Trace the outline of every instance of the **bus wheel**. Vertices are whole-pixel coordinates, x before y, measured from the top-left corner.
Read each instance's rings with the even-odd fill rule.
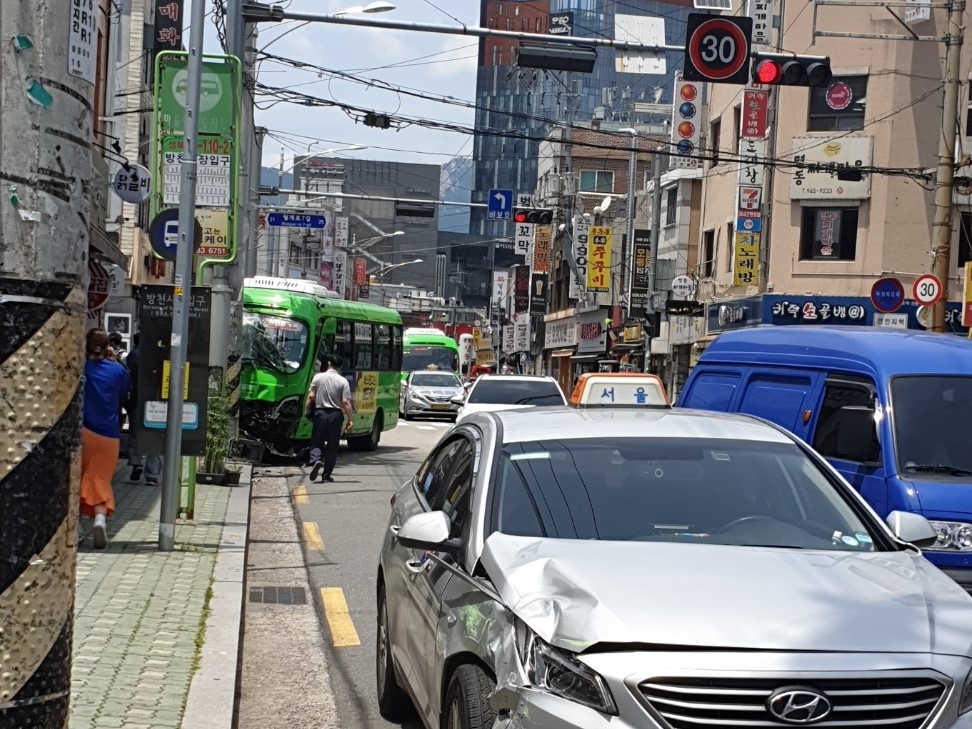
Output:
[[[373,451],[377,449],[383,427],[383,413],[379,410],[375,416],[372,428],[369,434],[348,439],[349,448],[356,451]]]

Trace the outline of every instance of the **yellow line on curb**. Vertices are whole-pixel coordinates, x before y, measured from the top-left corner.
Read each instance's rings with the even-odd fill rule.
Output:
[[[294,488],[292,492],[296,505],[309,505],[309,499],[305,487],[299,486]]]
[[[324,551],[325,547],[318,526],[315,522],[303,522],[302,527],[305,541],[310,549],[314,551]]]
[[[353,623],[344,593],[343,588],[321,588],[320,591],[327,621],[332,638],[332,642],[335,647],[360,646],[360,640]]]

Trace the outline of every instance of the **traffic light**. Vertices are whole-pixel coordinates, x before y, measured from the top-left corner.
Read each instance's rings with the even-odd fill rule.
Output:
[[[527,223],[541,225],[552,225],[553,213],[552,209],[528,208],[519,208],[514,208],[513,215],[514,222],[519,223]]]
[[[832,78],[829,57],[819,56],[799,56],[782,53],[755,53],[752,70],[753,83],[770,86],[789,86],[822,87],[828,85]]]

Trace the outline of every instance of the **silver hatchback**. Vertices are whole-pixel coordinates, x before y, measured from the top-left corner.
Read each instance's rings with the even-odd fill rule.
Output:
[[[447,433],[415,474],[395,495],[377,575],[378,645],[376,662],[378,699],[383,715],[395,719],[412,702],[427,729],[559,729],[563,727],[681,729],[792,726],[868,729],[972,729],[972,598],[923,558],[916,544],[931,544],[937,536],[923,516],[892,511],[885,525],[822,458],[781,429],[754,418],[689,411],[544,409],[471,415]]]

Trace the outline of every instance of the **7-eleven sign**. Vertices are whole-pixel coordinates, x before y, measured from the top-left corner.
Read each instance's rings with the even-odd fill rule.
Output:
[[[741,211],[753,211],[761,209],[761,187],[755,186],[739,186],[739,205],[738,209]]]

